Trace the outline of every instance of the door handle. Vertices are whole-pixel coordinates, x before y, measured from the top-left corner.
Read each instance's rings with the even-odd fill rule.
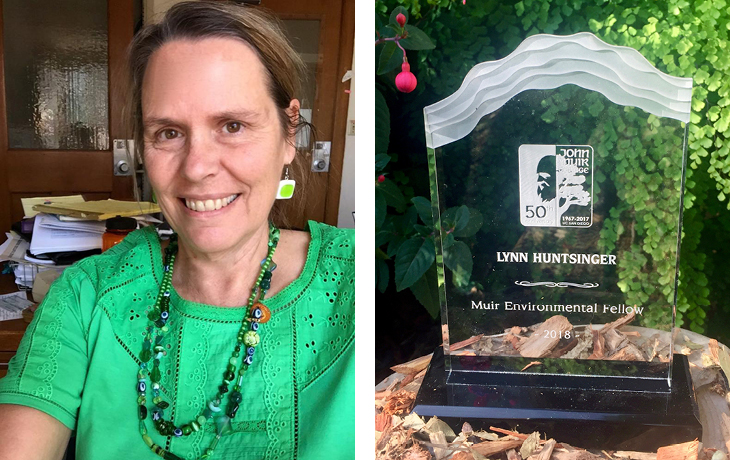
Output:
[[[130,139],[113,139],[113,164],[114,176],[131,176],[134,172],[133,164],[134,152],[134,141]]]
[[[331,141],[319,141],[315,142],[315,146],[312,152],[311,172],[329,172],[330,161]]]

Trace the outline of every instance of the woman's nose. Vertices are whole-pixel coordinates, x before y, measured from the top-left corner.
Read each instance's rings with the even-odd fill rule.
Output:
[[[197,182],[216,175],[219,168],[219,157],[216,150],[215,144],[211,138],[204,133],[199,133],[193,132],[188,137],[185,148],[185,158],[181,170],[181,174],[188,180],[192,182]]]

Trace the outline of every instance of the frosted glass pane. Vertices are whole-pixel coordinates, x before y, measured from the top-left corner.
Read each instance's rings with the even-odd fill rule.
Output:
[[[52,2],[37,0],[3,1],[4,31],[4,59],[9,148],[81,150],[105,150],[109,148],[108,95],[108,47],[107,2],[96,0],[67,0]]]
[[[283,20],[286,35],[292,43],[293,47],[303,60],[306,66],[306,71],[305,80],[303,83],[303,91],[301,103],[302,109],[312,109],[314,103],[316,92],[316,72],[320,56],[319,49],[319,41],[320,21],[316,20]]]

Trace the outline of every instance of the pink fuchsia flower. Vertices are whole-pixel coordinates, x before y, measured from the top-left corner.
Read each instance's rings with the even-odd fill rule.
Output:
[[[380,175],[379,175],[377,179],[378,183],[380,183],[384,182],[385,178],[386,177],[382,174]]]
[[[396,17],[396,20],[398,24],[402,27],[404,27],[407,19],[405,15],[403,13],[399,13]]]
[[[410,72],[410,66],[406,61],[402,65],[402,71],[396,76],[395,81],[396,86],[399,91],[406,93],[410,93],[416,88],[417,84],[417,80],[414,74]]]

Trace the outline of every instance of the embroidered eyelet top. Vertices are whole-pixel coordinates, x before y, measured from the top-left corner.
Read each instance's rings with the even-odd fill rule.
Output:
[[[10,364],[7,376],[0,380],[0,403],[18,404],[41,410],[76,431],[76,455],[78,460],[159,459],[141,440],[138,425],[136,379],[148,310],[157,296],[162,275],[161,247],[153,229],[134,231],[121,243],[101,255],[87,258],[64,271],[40,306]],[[259,329],[261,340],[254,363],[245,375],[240,409],[233,423],[233,432],[222,437],[213,456],[214,460],[273,459],[354,459],[354,231],[309,222],[311,240],[304,269],[296,280],[265,302],[273,317]],[[217,391],[246,308],[222,308],[188,301],[171,291],[170,329],[163,344],[167,353],[161,361],[163,398],[171,403],[164,417],[183,424],[199,415],[204,405]],[[184,459],[196,459],[205,451],[216,431],[211,421],[202,430],[180,438],[161,436],[153,429],[149,430],[154,442]]]

